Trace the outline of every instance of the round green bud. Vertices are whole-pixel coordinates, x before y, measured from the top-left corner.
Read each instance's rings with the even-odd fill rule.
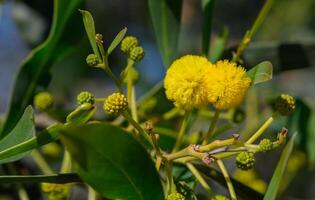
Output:
[[[99,61],[97,55],[93,54],[89,54],[86,58],[86,62],[89,66],[93,67],[97,65],[98,63],[99,65]]]
[[[142,60],[145,54],[144,50],[143,48],[139,46],[140,47],[136,47],[132,49],[131,50],[129,56],[129,58],[135,62],[138,62]]]
[[[178,193],[171,193],[173,194],[169,194],[166,199],[167,200],[185,200],[185,198],[182,194]]]
[[[41,110],[45,110],[49,109],[52,105],[53,103],[53,99],[52,95],[48,92],[41,92],[37,94],[36,94],[34,98],[34,102],[33,103],[36,109]]]
[[[287,94],[281,94],[277,99],[275,103],[275,109],[282,115],[288,116],[288,115],[292,114],[295,109],[295,101],[294,97],[291,96]]]
[[[91,93],[87,91],[84,91],[80,93],[77,97],[77,101],[78,105],[81,105],[85,103],[89,103],[93,105],[95,101],[93,94],[91,94]]]
[[[138,41],[136,37],[130,36],[128,36],[124,38],[121,43],[121,51],[127,54],[134,48],[138,46]]]
[[[259,142],[259,145],[260,151],[265,152],[272,150],[273,146],[273,144],[271,140],[270,139],[266,139],[266,138],[262,140]]]
[[[42,183],[41,186],[42,191],[46,193],[47,193],[48,197],[49,200],[66,200],[68,195],[69,187],[69,185],[64,184],[46,183]]]
[[[112,95],[108,96],[104,102],[104,106],[103,107],[105,112],[109,114],[119,114],[127,108],[128,104],[127,99],[123,94],[119,93],[113,93]]]
[[[212,198],[211,200],[231,200],[229,198],[223,195],[217,195],[216,194],[215,199]]]
[[[238,154],[236,158],[236,166],[240,169],[244,170],[248,170],[253,168],[255,163],[254,153],[250,152],[242,152]]]

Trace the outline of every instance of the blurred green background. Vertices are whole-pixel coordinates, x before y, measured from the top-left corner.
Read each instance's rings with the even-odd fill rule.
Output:
[[[298,98],[298,104],[297,111],[293,117],[284,119],[273,126],[275,131],[285,125],[289,127],[290,132],[299,131],[299,136],[296,148],[289,163],[288,170],[283,185],[286,189],[282,196],[284,200],[315,199],[315,100],[315,0],[276,0],[270,13],[243,56],[244,65],[249,68],[265,60],[271,61],[274,65],[275,74],[273,80],[265,84],[259,85],[249,93],[247,101],[256,108],[255,113],[259,113],[259,117],[251,117],[251,124],[245,124],[253,129],[259,125],[269,114],[270,110],[265,102],[282,92],[290,93]],[[23,1],[3,1],[0,10],[0,113],[2,117],[6,110],[15,75],[21,63],[31,50],[43,41],[48,35],[52,21],[53,1],[33,0]],[[128,28],[127,35],[133,35],[138,38],[145,50],[146,55],[143,61],[136,66],[142,74],[137,89],[137,94],[142,94],[163,78],[165,74],[165,69],[157,46],[147,3],[145,0],[130,1],[126,0],[87,0],[86,9],[93,14],[98,32],[104,34],[104,45],[109,45],[115,35],[124,27]],[[56,98],[57,104],[66,109],[72,108],[75,103],[76,94],[83,90],[90,90],[99,97],[103,97],[115,90],[114,85],[105,74],[87,66],[85,62],[86,55],[92,52],[86,35],[77,43],[75,51],[62,60],[54,64],[51,70],[52,76],[48,89]],[[214,41],[222,31],[223,27],[227,28],[229,33],[224,57],[229,58],[232,50],[236,48],[247,29],[251,26],[264,2],[263,0],[217,0],[215,6],[212,37]],[[202,16],[200,1],[194,0],[183,0],[182,17],[178,56],[188,53],[199,54],[201,48]],[[269,182],[281,151],[265,154],[258,157],[257,171],[265,182]],[[110,58],[111,68],[118,75],[125,65],[125,60],[121,52],[116,50]],[[213,183],[220,191],[221,187]],[[77,32],[69,32],[70,36]],[[270,131],[270,135],[274,135],[274,131]],[[82,31],[85,28],[81,22]],[[231,170],[235,167],[230,165]]]

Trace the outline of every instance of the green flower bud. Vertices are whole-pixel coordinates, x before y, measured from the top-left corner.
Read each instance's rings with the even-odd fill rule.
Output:
[[[81,105],[85,103],[89,103],[93,105],[95,101],[94,97],[91,93],[87,91],[84,91],[80,93],[77,97],[77,101],[78,105]]]
[[[229,198],[223,195],[217,195],[216,194],[215,199],[212,198],[211,200],[231,200]]]
[[[113,94],[107,97],[104,103],[104,105],[103,107],[105,112],[109,114],[119,114],[127,108],[128,104],[127,99],[123,94],[119,93],[113,93]]]
[[[287,94],[281,94],[277,99],[275,103],[275,109],[282,115],[288,116],[288,115],[292,114],[295,109],[295,101],[294,97],[291,96]]]
[[[136,37],[130,36],[128,36],[124,38],[121,43],[121,51],[127,54],[134,48],[138,46],[138,41]]]
[[[265,152],[272,150],[273,146],[273,144],[271,140],[267,139],[264,139],[260,141],[259,144],[260,151]]]
[[[41,186],[42,191],[46,193],[47,193],[48,197],[49,200],[66,200],[68,196],[68,192],[70,188],[69,185],[64,184],[46,183],[42,183]]]
[[[248,170],[254,167],[255,162],[254,153],[250,152],[242,152],[238,154],[236,158],[236,166],[240,169],[244,170]]]
[[[99,64],[99,61],[97,55],[93,54],[89,54],[86,59],[86,63],[90,66],[93,67]]]
[[[182,194],[178,193],[171,193],[173,194],[169,194],[166,199],[167,200],[185,200],[185,198]]]
[[[135,62],[138,62],[142,60],[145,54],[144,50],[143,48],[139,46],[140,47],[136,47],[132,49],[131,50],[129,56],[129,58]]]
[[[41,110],[45,110],[49,109],[52,105],[53,103],[53,99],[52,95],[48,92],[41,92],[35,95],[37,96],[34,97],[34,101],[33,103],[36,109]]]

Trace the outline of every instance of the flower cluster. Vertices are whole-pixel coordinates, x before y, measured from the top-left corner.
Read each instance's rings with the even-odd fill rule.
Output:
[[[190,55],[186,55],[174,61],[168,70],[164,82],[167,98],[174,101],[175,106],[189,110],[211,104],[218,109],[227,109],[236,107],[243,101],[252,80],[247,76],[245,69],[227,60],[219,61],[214,64],[210,63],[206,58],[200,56]]]

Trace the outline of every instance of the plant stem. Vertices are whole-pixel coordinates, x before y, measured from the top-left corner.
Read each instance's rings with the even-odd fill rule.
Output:
[[[224,177],[227,184],[230,195],[232,200],[237,200],[236,194],[232,183],[228,173],[224,165],[223,161],[219,159],[218,161],[217,159],[217,163]]]
[[[215,199],[215,195],[211,188],[210,187],[204,179],[199,172],[195,167],[194,165],[190,163],[186,163],[187,168],[189,169],[196,178],[200,184],[205,190],[207,192],[211,199]]]
[[[47,174],[52,174],[54,173],[52,169],[50,167],[46,161],[42,156],[38,150],[34,149],[31,154],[31,156],[42,172],[42,173]]]
[[[121,82],[118,80],[109,67],[105,67],[104,70],[110,77],[115,83],[120,93],[123,93],[123,88],[122,90]]]
[[[216,109],[215,112],[214,117],[212,119],[208,130],[202,144],[207,144],[208,141],[212,135],[214,130],[216,126],[216,124],[219,118],[220,112],[220,110]]]
[[[45,175],[25,175],[17,176],[19,175],[7,176],[0,176],[0,182],[1,184],[6,183],[20,183],[39,182],[58,183],[65,183],[82,182],[82,181],[78,174],[74,173],[62,173],[64,174]]]
[[[176,141],[173,149],[172,152],[177,152],[180,147],[184,136],[186,131],[188,121],[190,113],[189,111],[186,111],[184,115],[184,119],[183,119],[179,133],[178,133]]]
[[[134,126],[134,127],[145,140],[150,143],[151,146],[154,147],[153,143],[150,137],[137,122],[132,118],[128,112],[129,111],[124,111],[122,114],[129,123]]]
[[[95,102],[99,103],[103,103],[106,99],[107,98],[95,98]]]
[[[71,170],[72,166],[70,153],[66,150],[64,151],[64,155],[60,170],[60,173],[67,173],[71,172]]]
[[[165,168],[167,176],[167,194],[172,194],[170,193],[176,192],[176,187],[174,183],[172,172],[172,162],[170,161],[166,161],[165,164]]]
[[[257,31],[258,30],[265,19],[273,4],[274,0],[266,0],[266,1],[263,7],[257,17],[255,21],[250,30],[246,32],[236,52],[233,56],[232,62],[238,62],[240,58],[241,55],[246,48],[249,44],[253,36]]]
[[[19,199],[22,200],[29,200],[28,194],[27,193],[23,186],[20,184],[19,184],[15,187],[17,187]]]
[[[88,200],[96,200],[97,198],[97,194],[93,188],[89,186],[87,186],[88,188]]]
[[[272,123],[274,121],[275,115],[272,116],[266,120],[264,124],[250,137],[251,138],[246,141],[247,144],[251,144],[257,140],[266,130]]]

